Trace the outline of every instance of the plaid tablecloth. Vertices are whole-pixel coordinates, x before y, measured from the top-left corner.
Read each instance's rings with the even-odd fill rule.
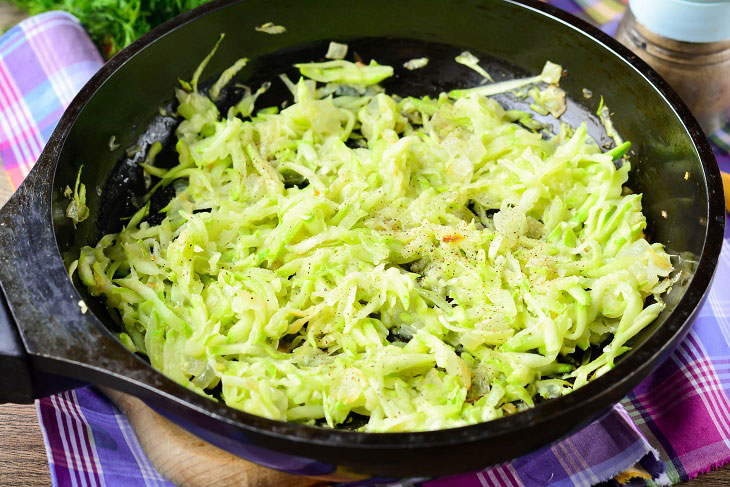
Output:
[[[667,362],[613,409],[609,415],[567,439],[506,464],[475,473],[433,480],[422,484],[427,487],[516,486],[560,486],[615,485],[614,475],[636,464],[654,480],[634,480],[631,485],[664,485],[682,481],[730,461],[730,294],[727,281],[730,270],[730,231],[727,231],[716,279],[689,335]],[[0,37],[0,160],[10,183],[16,188],[33,164],[64,109],[81,86],[99,67],[103,61],[76,20],[67,14],[56,12],[30,18]],[[124,416],[96,389],[89,387],[38,400],[37,410],[44,435],[53,482],[57,486],[82,486],[171,485],[150,465]],[[553,4],[595,23],[611,34],[625,5],[617,0],[552,0]],[[730,126],[712,135],[713,145],[723,170],[730,170]]]

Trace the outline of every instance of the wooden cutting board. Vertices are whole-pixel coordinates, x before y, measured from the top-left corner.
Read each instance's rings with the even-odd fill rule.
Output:
[[[108,388],[103,388],[103,392],[108,396],[127,417],[149,460],[160,473],[177,486],[184,487],[234,487],[323,487],[330,484],[326,481],[283,473],[259,466],[227,452],[204,441],[162,417],[137,398]]]
[[[234,487],[326,487],[330,485],[328,481],[321,479],[292,475],[262,467],[225,451],[195,436],[158,414],[137,398],[108,388],[100,388],[126,416],[150,462],[160,473],[177,486],[184,487]],[[620,483],[625,483],[634,477],[651,478],[643,469],[631,468],[616,477]]]

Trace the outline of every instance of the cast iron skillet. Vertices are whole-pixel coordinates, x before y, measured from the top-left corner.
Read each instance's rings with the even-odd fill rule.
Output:
[[[606,35],[572,17],[534,1],[486,0],[424,0],[348,2],[323,0],[314,3],[291,0],[217,0],[166,23],[118,54],[84,87],[63,116],[33,171],[0,214],[0,279],[5,296],[0,331],[0,400],[22,402],[73,386],[77,380],[110,386],[139,396],[164,415],[204,439],[254,462],[289,472],[313,475],[342,475],[348,472],[387,477],[428,476],[473,470],[532,451],[594,420],[647,376],[686,333],[711,280],[721,246],[724,225],[721,183],[717,165],[696,121],[675,94],[655,72]],[[176,120],[161,115],[157,108],[169,102],[178,77],[187,80],[222,31],[228,35],[206,72],[215,75],[244,55],[253,60],[237,79],[255,84],[289,69],[291,62],[320,59],[329,40],[348,41],[351,52],[399,67],[408,59],[427,55],[432,61],[424,70],[407,72],[400,68],[386,86],[395,93],[424,95],[478,82],[478,76],[451,60],[463,48],[479,54],[498,79],[539,72],[547,58],[564,66],[568,74],[560,83],[573,99],[563,120],[573,124],[587,120],[592,135],[602,143],[608,142],[592,114],[603,94],[623,135],[635,144],[630,187],[642,194],[651,237],[684,257],[677,261],[685,274],[667,298],[668,307],[632,344],[634,348],[610,372],[568,396],[538,404],[534,409],[487,423],[447,430],[421,433],[366,434],[273,421],[234,410],[193,393],[153,370],[142,358],[128,352],[112,334],[115,325],[101,303],[69,280],[63,264],[78,255],[79,246],[95,242],[103,232],[119,228],[120,218],[131,214],[144,188],[138,167],[122,153],[125,147],[139,145],[144,149],[154,140],[166,142]],[[73,182],[82,163],[91,214],[76,230],[62,214],[68,202],[62,193]],[[255,32],[254,27],[268,21],[286,25],[288,33],[276,36]],[[107,143],[113,134],[123,148],[111,153]],[[282,90],[272,89],[267,103],[279,102]],[[499,100],[513,108],[521,104],[508,96]],[[91,309],[84,315],[77,302],[83,298]],[[582,96],[584,86],[595,94],[589,100]]]

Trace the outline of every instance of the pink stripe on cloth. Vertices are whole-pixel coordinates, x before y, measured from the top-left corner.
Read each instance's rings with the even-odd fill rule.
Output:
[[[91,42],[76,18],[64,12],[50,12],[24,20],[0,37],[0,162],[8,174],[12,185],[16,188],[31,169],[57,122],[59,116],[68,105],[78,91],[103,63],[100,55]]]
[[[38,413],[39,421],[46,445],[49,445],[61,438],[65,441],[61,433],[57,417],[58,412],[52,402],[52,398],[45,398],[40,400],[36,404]],[[76,475],[75,471],[71,468],[66,449],[60,449],[46,448],[47,451],[51,475],[54,486],[63,485],[73,485],[72,476]]]
[[[18,148],[14,152],[19,162],[30,167],[42,150],[43,142],[40,138],[37,126],[34,124],[25,100],[10,74],[7,66],[4,61],[0,59],[0,108],[2,128],[11,147]]]
[[[89,428],[83,415],[77,405],[72,392],[65,392],[54,398],[56,407],[62,412],[59,421],[63,420],[66,441],[70,446],[73,453],[73,464],[79,475],[80,484],[95,487],[103,485],[96,464],[95,450],[91,448],[91,440],[89,434]]]
[[[99,485],[104,485],[101,468],[98,455],[93,438],[93,433],[78,404],[75,391],[70,391],[66,393],[69,400],[68,404],[73,412],[74,416],[78,419],[79,435],[82,441],[82,447],[87,454],[85,454],[86,463],[89,470],[93,475]]]
[[[682,358],[687,357],[691,359],[686,362],[684,369],[694,388],[700,388],[703,378],[708,380],[712,386],[703,391],[700,397],[707,398],[708,412],[717,432],[726,441],[730,430],[728,423],[730,416],[730,408],[728,399],[715,375],[711,362],[703,350],[702,346],[690,331],[690,335],[680,345],[676,354]]]

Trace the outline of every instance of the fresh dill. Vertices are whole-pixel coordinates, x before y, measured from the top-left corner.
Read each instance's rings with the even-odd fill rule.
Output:
[[[208,0],[9,0],[32,15],[52,10],[61,10],[69,12],[78,18],[105,57],[109,58],[143,34],[163,22],[181,13],[205,3]]]

